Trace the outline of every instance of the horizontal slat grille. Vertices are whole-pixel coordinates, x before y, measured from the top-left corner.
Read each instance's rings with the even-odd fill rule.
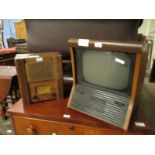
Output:
[[[81,85],[77,85],[74,92],[73,97],[71,104],[71,107],[85,113],[89,115],[107,122],[111,124],[113,124],[122,128],[124,124],[125,117],[126,115],[129,102],[129,98],[125,97],[124,97],[106,92],[94,89],[95,88],[89,88],[85,86]]]

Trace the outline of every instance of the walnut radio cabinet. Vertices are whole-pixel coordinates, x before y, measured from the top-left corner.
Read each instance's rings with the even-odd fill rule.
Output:
[[[149,133],[150,129],[144,117],[140,111],[137,112],[135,118],[133,119],[128,131],[124,131],[124,130],[91,117],[73,110],[66,107],[68,99],[55,100],[51,101],[46,101],[29,105],[24,105],[22,101],[22,99],[21,99],[15,103],[7,112],[11,117],[13,122],[15,133],[16,134],[22,135],[33,134],[48,135],[52,134],[69,135],[80,135],[87,134],[85,135],[97,134],[99,135],[102,134],[118,135],[123,134],[145,134]],[[141,127],[135,126],[135,121],[138,122],[143,122],[145,123],[145,127]]]

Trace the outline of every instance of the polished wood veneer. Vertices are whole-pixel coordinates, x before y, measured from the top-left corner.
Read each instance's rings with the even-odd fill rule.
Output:
[[[146,121],[145,119],[140,112],[138,112],[129,129],[128,132],[124,130],[104,122],[91,117],[66,107],[68,100],[68,99],[49,101],[42,102],[30,105],[24,105],[22,101],[22,99],[21,99],[13,105],[8,111],[7,113],[11,115],[13,122],[16,135],[17,134],[43,134],[41,135],[48,134],[63,134],[72,135],[81,134],[79,135],[85,134],[89,135],[90,134],[124,134],[147,134],[150,130],[149,126]],[[134,125],[134,121],[140,122],[144,122],[146,126],[144,127],[138,127]],[[70,115],[70,118],[63,118],[64,114],[69,115]]]

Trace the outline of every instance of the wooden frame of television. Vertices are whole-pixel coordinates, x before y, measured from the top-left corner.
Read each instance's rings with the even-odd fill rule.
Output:
[[[71,57],[72,66],[73,80],[73,84],[67,107],[68,106],[70,108],[72,98],[75,87],[77,83],[76,78],[76,76],[78,76],[76,72],[74,56],[74,48],[78,48],[79,47],[92,49],[109,50],[115,52],[119,52],[135,53],[136,55],[135,65],[134,69],[133,80],[132,86],[130,99],[128,108],[125,120],[123,127],[124,130],[128,130],[128,129],[132,115],[134,110],[135,104],[138,104],[140,101],[141,94],[142,92],[142,88],[144,80],[146,66],[148,53],[148,45],[149,44],[136,41],[138,42],[123,42],[113,41],[93,40],[89,39],[88,46],[79,46],[78,43],[79,39],[77,38],[70,38],[68,42],[69,44],[70,53]],[[103,46],[99,47],[101,48],[95,47],[95,43],[99,43],[98,42]]]

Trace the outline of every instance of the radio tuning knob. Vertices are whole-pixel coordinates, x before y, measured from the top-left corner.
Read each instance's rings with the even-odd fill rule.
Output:
[[[36,96],[37,95],[33,96],[33,99],[37,100],[39,98]]]
[[[56,93],[54,92],[53,91],[52,96],[56,96]]]

